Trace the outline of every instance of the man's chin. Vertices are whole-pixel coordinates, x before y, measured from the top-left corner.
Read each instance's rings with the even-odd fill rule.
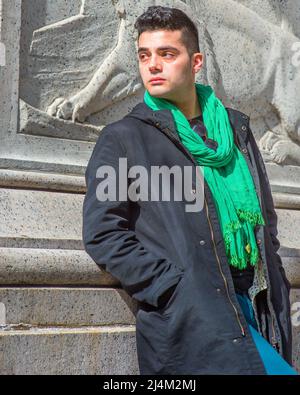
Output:
[[[161,86],[149,86],[147,89],[151,96],[158,98],[163,98],[167,99],[169,97],[170,93],[170,91],[166,89]]]

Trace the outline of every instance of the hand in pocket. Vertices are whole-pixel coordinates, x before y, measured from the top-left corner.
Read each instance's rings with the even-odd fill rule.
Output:
[[[174,298],[177,288],[178,287],[180,286],[180,282],[182,281],[183,276],[182,276],[177,283],[178,284],[175,284],[166,290],[159,298],[158,303],[159,309],[166,309],[172,302]]]

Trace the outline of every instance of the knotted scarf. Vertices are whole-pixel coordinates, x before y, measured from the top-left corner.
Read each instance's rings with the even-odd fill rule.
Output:
[[[206,146],[202,138],[192,130],[186,117],[175,105],[168,100],[154,97],[146,90],[144,96],[144,102],[153,110],[169,109],[173,116],[178,135],[182,143],[195,158],[211,191],[219,220],[229,264],[239,269],[245,269],[249,263],[254,267],[258,261],[259,254],[254,231],[256,224],[265,225],[253,180],[244,157],[234,142],[234,138],[227,111],[221,101],[216,97],[212,88],[208,85],[195,83],[196,92],[207,133],[208,138],[215,140],[218,144],[216,151]]]

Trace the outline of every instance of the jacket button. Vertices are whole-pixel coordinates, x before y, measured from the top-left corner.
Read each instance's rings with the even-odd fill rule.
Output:
[[[221,290],[222,289],[218,288],[216,289],[219,294],[221,291]]]
[[[242,151],[243,153],[247,153],[248,152],[246,148],[243,148]]]
[[[200,242],[200,245],[204,245],[205,243],[205,241],[204,240],[200,240],[199,244]]]
[[[243,130],[241,131],[246,131],[247,129],[248,128],[244,125],[243,124],[241,128]]]
[[[233,343],[237,343],[238,341],[238,339],[233,339]]]
[[[155,124],[156,127],[159,127],[160,125],[157,121]]]
[[[241,116],[245,119],[249,118],[248,117],[248,116],[244,114]]]
[[[262,243],[261,239],[258,239],[257,242],[258,246],[259,245]]]

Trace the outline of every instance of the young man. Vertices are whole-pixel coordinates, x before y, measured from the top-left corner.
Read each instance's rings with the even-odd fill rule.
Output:
[[[292,344],[289,295],[290,287],[278,253],[277,220],[265,167],[249,126],[249,117],[236,110],[224,107],[210,87],[195,83],[195,75],[202,68],[203,56],[199,49],[197,29],[192,21],[179,9],[155,6],[150,8],[135,21],[138,32],[138,54],[139,68],[145,89],[144,101],[136,105],[132,111],[122,119],[106,126],[96,144],[86,171],[87,192],[83,209],[83,238],[86,250],[96,263],[120,280],[123,287],[139,304],[136,319],[136,336],[140,374],[297,374],[290,365]],[[150,175],[153,166],[174,167],[192,169],[192,187],[181,200],[144,199],[118,198],[122,188],[118,181],[125,182],[128,190],[134,185],[128,172],[119,165],[119,158],[126,159],[127,167],[140,166]],[[115,171],[117,199],[99,199],[99,179],[109,167]],[[202,210],[186,210],[186,203],[196,192],[199,165],[204,175],[204,204]],[[170,176],[170,190],[181,189]],[[159,181],[155,188],[159,189],[165,186]]]

